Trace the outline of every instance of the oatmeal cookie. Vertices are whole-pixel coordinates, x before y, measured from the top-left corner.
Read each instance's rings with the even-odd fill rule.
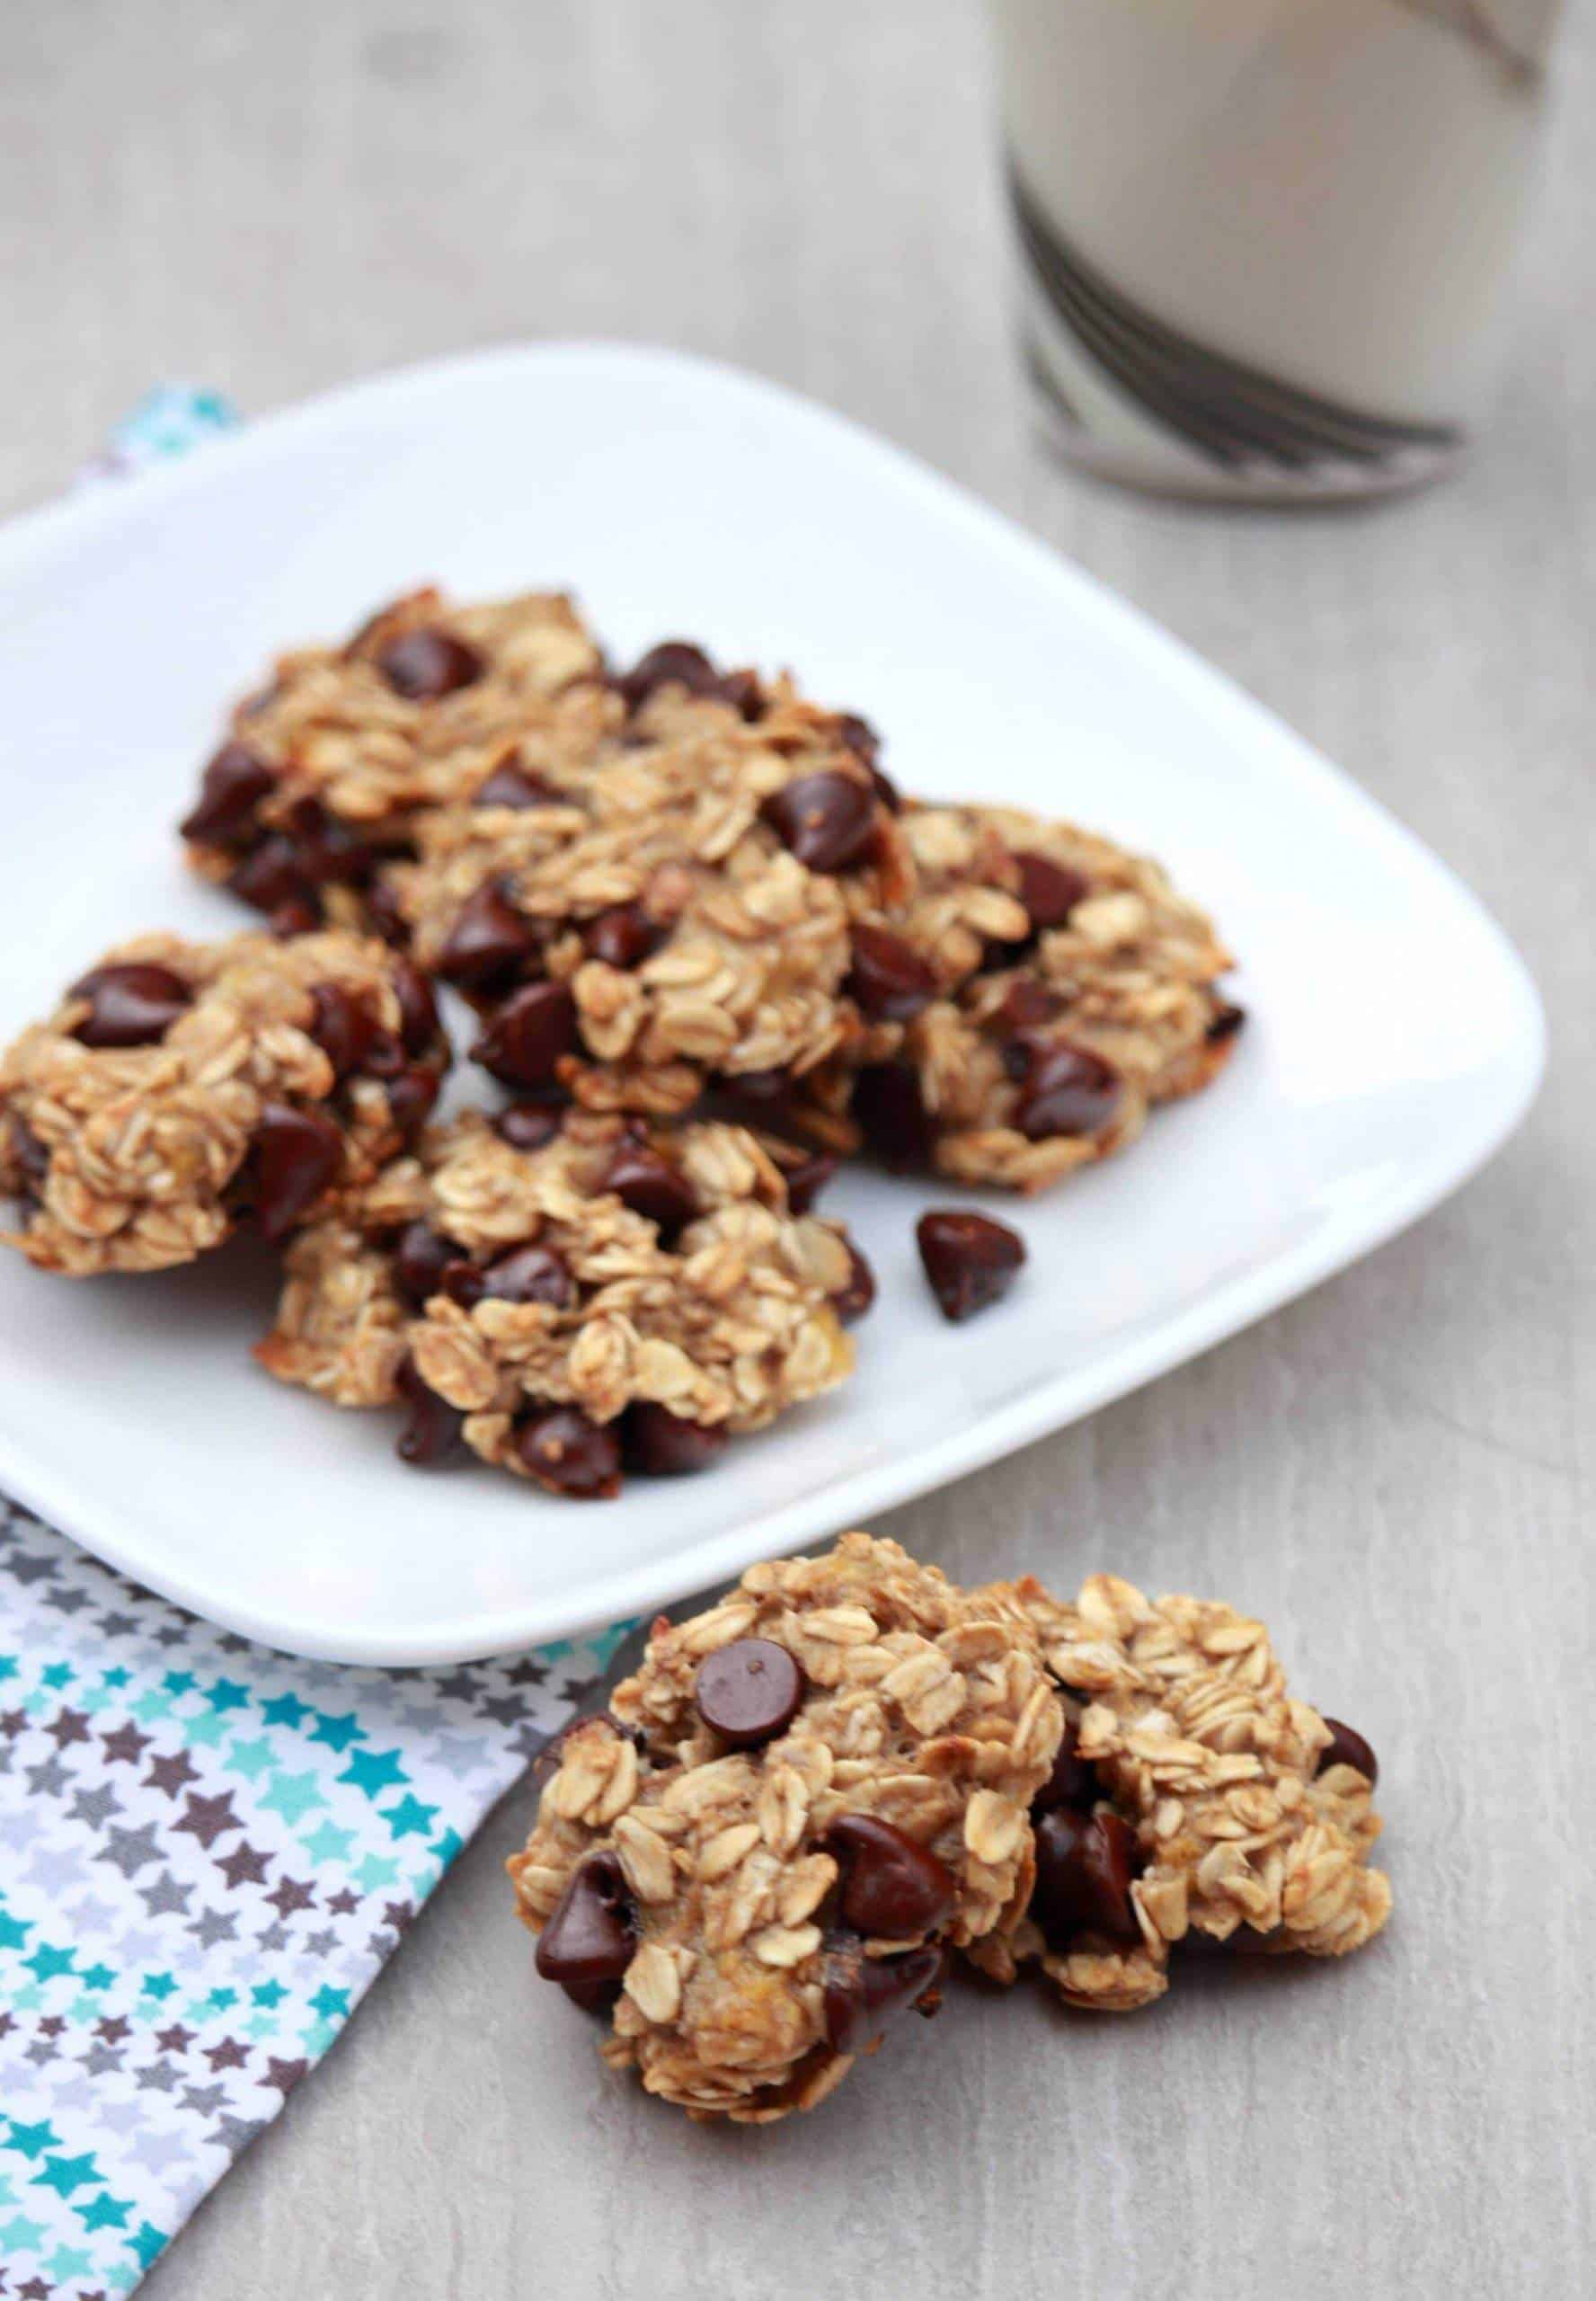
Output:
[[[899,819],[911,868],[909,896],[893,908],[872,905],[868,888],[849,887],[851,957],[845,988],[861,1025],[789,1106],[787,1122],[836,1150],[872,1150],[892,1167],[929,1168],[962,1181],[1036,1191],[1133,1140],[1152,1106],[1205,1086],[1226,1061],[1243,1017],[1213,986],[1232,962],[1205,915],[1175,890],[1161,867],[1086,831],[1004,807],[908,805]]]
[[[1060,1712],[1024,1623],[971,1601],[893,1544],[854,1533],[823,1558],[755,1567],[723,1603],[682,1625],[656,1624],[642,1669],[616,1691],[609,1713],[567,1732],[527,1850],[509,1861],[520,1916],[538,1934],[537,1969],[591,2010],[614,2010],[604,2057],[696,2118],[765,2122],[822,2100],[902,2008],[932,2009],[945,1950],[987,1937],[1024,1898],[1032,1876],[1028,1806],[1053,1764]]]
[[[400,1454],[419,1465],[439,1461],[461,1440],[478,1455],[557,1493],[581,1497],[614,1495],[625,1470],[674,1474],[707,1466],[731,1435],[752,1430],[842,1381],[852,1368],[852,1346],[841,1330],[856,1255],[837,1226],[792,1212],[780,1172],[746,1132],[714,1123],[667,1133],[616,1115],[519,1106],[490,1120],[472,1112],[438,1129],[294,1242],[276,1328],[256,1354],[271,1373],[347,1406],[404,1402],[412,1410]]]
[[[0,1061],[0,1191],[20,1204],[22,1222],[4,1238],[40,1267],[74,1275],[155,1269],[192,1259],[251,1216],[271,1241],[372,1174],[414,1134],[434,1103],[448,1059],[430,989],[416,971],[380,943],[331,930],[283,943],[255,933],[206,946],[156,933],[118,946],[73,985],[49,1020],[27,1028]]]
[[[585,758],[625,711],[603,683],[601,654],[568,598],[536,593],[489,605],[455,606],[430,588],[400,600],[371,618],[344,646],[306,647],[279,658],[270,683],[235,710],[226,742],[206,767],[196,804],[181,826],[193,866],[262,911],[280,931],[304,931],[319,924],[392,926],[379,882],[385,862],[411,850],[416,813],[497,784],[508,805],[525,804],[517,760],[522,742]]]
[[[495,1078],[519,1090],[560,1087],[590,1107],[681,1115],[718,1079],[801,1076],[840,1050],[856,1028],[842,987],[849,966],[849,901],[892,906],[909,891],[908,853],[864,723],[804,701],[787,682],[716,673],[679,642],[655,653],[617,686],[628,714],[623,731],[589,759],[522,752],[542,794],[536,805],[460,804],[438,810],[417,825],[418,863],[393,871],[392,890],[420,962],[466,994],[486,1018],[474,1054]]]
[[[1054,1772],[1034,1805],[1035,1882],[1024,1919],[974,1949],[974,1960],[998,1980],[1013,1980],[1017,1964],[1037,1959],[1068,2003],[1098,2010],[1130,2011],[1152,2002],[1167,1987],[1169,1950],[1193,1929],[1222,1943],[1238,1934],[1264,1950],[1334,1957],[1362,1946],[1384,1925],[1392,1902],[1387,1877],[1366,1865],[1381,1825],[1371,1808],[1376,1761],[1362,1737],[1290,1696],[1264,1628],[1224,1604],[1175,1595],[1151,1602],[1126,1582],[1101,1574],[1086,1581],[1075,1605],[1061,1604],[1032,1578],[979,1594],[1006,1621],[1029,1632],[1063,1695],[1066,1725]]]

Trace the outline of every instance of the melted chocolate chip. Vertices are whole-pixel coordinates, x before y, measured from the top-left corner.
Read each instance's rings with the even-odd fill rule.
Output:
[[[696,1674],[694,1698],[701,1719],[732,1748],[756,1747],[783,1734],[798,1711],[806,1685],[800,1665],[785,1647],[764,1638],[739,1639],[705,1657]]]
[[[1219,1001],[1204,1035],[1209,1044],[1222,1043],[1235,1037],[1243,1028],[1246,1020],[1246,1010],[1234,1003]]]
[[[1066,1714],[1062,1735],[1049,1779],[1033,1800],[1033,1813],[1039,1815],[1064,1806],[1089,1811],[1100,1794],[1095,1769],[1077,1755],[1079,1737],[1077,1722]]]
[[[587,1856],[572,1873],[538,1938],[534,1965],[541,1978],[558,1983],[582,2010],[592,2012],[607,2008],[635,1952],[634,1910],[618,1858],[612,1852],[603,1851]]]
[[[1013,856],[1020,878],[1019,898],[1027,911],[1033,932],[1058,927],[1065,924],[1073,907],[1089,893],[1089,884],[1083,875],[1035,851],[1018,851]]]
[[[657,1225],[662,1244],[669,1246],[683,1228],[698,1215],[699,1208],[696,1195],[681,1171],[649,1145],[623,1142],[616,1150],[604,1176],[602,1187],[618,1196],[628,1208]]]
[[[414,1066],[386,1080],[386,1087],[393,1122],[406,1139],[410,1138],[431,1112],[441,1092],[442,1081],[441,1072],[432,1066]]]
[[[921,1097],[917,1073],[909,1064],[889,1063],[864,1068],[855,1086],[850,1107],[869,1150],[891,1171],[924,1168],[929,1164],[933,1140],[933,1124]]]
[[[879,764],[880,738],[867,721],[855,714],[838,714],[836,722],[838,734],[844,744],[867,768],[877,797],[888,812],[895,815],[901,812],[902,801],[896,786]]]
[[[573,1498],[610,1498],[621,1490],[620,1442],[613,1426],[596,1424],[575,1408],[557,1406],[536,1410],[519,1426],[515,1440],[517,1455],[532,1478],[549,1491]]]
[[[492,1120],[493,1128],[503,1142],[520,1150],[529,1152],[544,1147],[560,1133],[563,1116],[561,1108],[535,1103],[516,1103],[497,1114]]]
[[[343,1140],[336,1124],[323,1113],[275,1102],[265,1105],[252,1144],[246,1187],[262,1235],[270,1243],[279,1242],[305,1217],[340,1172],[343,1159]]]
[[[460,1259],[461,1251],[457,1243],[420,1218],[408,1223],[400,1234],[393,1252],[393,1275],[398,1290],[410,1307],[419,1310],[440,1290],[444,1269]]]
[[[588,956],[617,969],[629,971],[652,955],[664,938],[665,929],[651,920],[640,902],[634,902],[614,906],[595,917],[586,929],[584,939]]]
[[[863,923],[853,929],[851,966],[844,987],[864,1015],[872,1020],[908,1021],[922,1011],[937,996],[937,980],[932,966],[906,939],[882,928]]]
[[[794,1215],[802,1216],[811,1211],[821,1191],[829,1184],[838,1171],[838,1159],[830,1154],[818,1153],[804,1158],[798,1163],[785,1169],[784,1175],[790,1210]]]
[[[20,1115],[12,1114],[9,1120],[12,1159],[24,1184],[31,1193],[37,1193],[48,1178],[50,1159],[49,1148]]]
[[[430,982],[409,960],[402,956],[394,961],[390,973],[400,1008],[402,1039],[406,1051],[413,1056],[426,1052],[440,1037],[440,1022],[436,999]]]
[[[367,906],[376,930],[385,942],[396,950],[403,949],[409,939],[409,926],[401,908],[395,888],[385,879],[378,879],[370,887],[367,895]]]
[[[412,1360],[407,1355],[395,1373],[395,1388],[408,1412],[405,1426],[395,1445],[400,1459],[414,1468],[432,1468],[443,1463],[459,1450],[465,1416],[423,1382]]]
[[[511,993],[496,1009],[472,1049],[472,1057],[502,1083],[517,1088],[539,1088],[553,1082],[560,1058],[572,1050],[576,1035],[576,1007],[568,985],[555,982],[537,982]]]
[[[869,785],[838,769],[821,769],[796,778],[766,798],[760,812],[800,863],[816,872],[835,873],[861,862],[873,851],[877,831],[875,795]]]
[[[530,920],[509,900],[503,882],[496,879],[486,881],[466,902],[456,918],[439,956],[435,971],[448,982],[466,991],[487,991],[510,978],[539,949],[539,934]]]
[[[1035,1826],[1036,1878],[1030,1912],[1051,1948],[1062,1954],[1082,1932],[1132,1942],[1141,1939],[1130,1889],[1137,1865],[1136,1842],[1130,1827],[1119,1815],[1108,1809],[1088,1815],[1061,1806],[1042,1815]]]
[[[323,907],[315,887],[302,867],[297,844],[283,832],[273,832],[260,842],[229,877],[226,884],[241,900],[265,913],[280,933],[309,931],[320,923]]]
[[[172,970],[153,963],[126,962],[109,964],[93,970],[73,985],[68,996],[89,1002],[89,1012],[74,1028],[71,1035],[84,1045],[99,1049],[137,1047],[158,1043],[171,1026],[192,1004],[192,988]]]
[[[1316,1772],[1322,1773],[1334,1765],[1349,1765],[1363,1775],[1372,1789],[1378,1781],[1378,1763],[1371,1746],[1363,1737],[1343,1723],[1326,1715],[1323,1723],[1331,1729],[1332,1740],[1320,1755]]]
[[[850,1237],[843,1241],[849,1258],[849,1273],[844,1286],[830,1297],[831,1305],[839,1321],[845,1326],[856,1323],[868,1312],[876,1299],[877,1287],[873,1268]]]
[[[249,834],[254,824],[255,809],[275,785],[275,771],[242,743],[232,740],[217,751],[203,771],[198,802],[179,827],[183,839],[211,846],[230,846]]]
[[[933,1932],[952,1915],[957,1900],[956,1882],[945,1865],[933,1853],[891,1825],[873,1816],[846,1813],[833,1823],[823,1845],[838,1863],[841,1879],[838,1910],[846,1924],[862,1936],[900,1941]]]
[[[643,1400],[630,1406],[622,1422],[623,1452],[626,1469],[640,1475],[673,1477],[697,1474],[717,1460],[730,1441],[725,1426],[703,1425],[675,1414],[657,1402]]]
[[[1118,1073],[1096,1054],[1056,1039],[1022,1049],[1021,1090],[1015,1112],[1015,1123],[1029,1140],[1037,1141],[1057,1136],[1081,1136],[1097,1133],[1110,1123],[1119,1106],[1122,1089]]]
[[[521,768],[511,759],[501,761],[477,789],[473,804],[477,806],[492,806],[523,811],[551,804],[565,804],[566,795],[535,772]]]
[[[874,2041],[894,2014],[933,1992],[942,1974],[943,1951],[931,1944],[892,1958],[864,1958],[858,1938],[845,1933],[834,1936],[828,1949],[822,1993],[827,2040],[834,2051],[856,2056]]]
[[[927,1211],[917,1222],[917,1239],[927,1278],[944,1317],[953,1322],[961,1322],[998,1301],[1008,1290],[1027,1256],[1023,1239],[1006,1225],[974,1213],[948,1210]]]
[[[1035,1030],[1054,1018],[1062,1010],[1065,1003],[1060,996],[1031,976],[1021,974],[1009,984],[989,1021],[998,1032],[1017,1035]],[[1029,1059],[1030,1046],[1022,1037],[1019,1042],[1021,1070]]]
[[[402,632],[385,643],[376,653],[377,666],[396,693],[408,701],[436,701],[478,680],[487,666],[476,650],[452,634],[430,626]]]
[[[307,1032],[327,1056],[339,1079],[363,1065],[377,1036],[377,1021],[368,1002],[345,986],[334,982],[324,982],[311,987],[312,1014]]]
[[[630,712],[636,712],[660,689],[668,685],[678,685],[693,697],[714,696],[720,689],[720,676],[707,655],[694,644],[675,640],[661,643],[647,652],[629,671],[620,676],[614,683]]]
[[[441,1291],[462,1307],[469,1309],[485,1299],[519,1304],[539,1303],[557,1308],[568,1307],[576,1298],[576,1285],[567,1262],[556,1248],[537,1241],[509,1249],[480,1267],[465,1259],[450,1261],[441,1275]]]

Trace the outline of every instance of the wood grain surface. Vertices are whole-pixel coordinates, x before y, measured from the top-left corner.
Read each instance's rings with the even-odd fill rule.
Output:
[[[1552,1015],[1552,1072],[1530,1124],[1487,1173],[1414,1231],[1264,1326],[1075,1430],[889,1518],[887,1532],[971,1577],[1035,1566],[1067,1582],[1093,1565],[1241,1602],[1269,1621],[1302,1690],[1361,1727],[1379,1748],[1397,1914],[1388,1938],[1347,1968],[1210,1974],[1129,2021],[1068,2020],[1033,1997],[956,1997],[944,2020],[901,2036],[815,2118],[758,2134],[699,2131],[603,2075],[580,2019],[534,1994],[499,1866],[530,1813],[516,1794],[463,1860],[332,2054],[155,2272],[151,2301],[387,2296],[752,2301],[802,2296],[1568,2297],[1592,2290],[1596,1845],[1580,1743],[1592,1711],[1592,1124],[1596,484],[1596,144],[1589,135],[1596,29],[1574,23],[1506,395],[1479,460],[1443,491],[1373,511],[1280,517],[1159,507],[1075,481],[1037,450],[1011,350],[989,73],[975,0],[519,0],[0,1],[0,506],[56,491],[152,379],[204,378],[256,412],[360,373],[470,343],[580,333],[652,338],[730,357],[821,397],[927,456],[1124,591],[1282,712],[1417,830],[1476,887],[1528,954]]]

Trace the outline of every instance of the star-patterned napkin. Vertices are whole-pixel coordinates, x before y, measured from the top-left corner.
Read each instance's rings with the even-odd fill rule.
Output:
[[[0,2294],[8,2301],[106,2301],[127,2291],[324,2051],[463,1843],[547,1737],[589,1699],[623,1631],[445,1671],[386,1672],[295,1660],[210,1627],[136,1587],[13,1506],[0,1503]]]

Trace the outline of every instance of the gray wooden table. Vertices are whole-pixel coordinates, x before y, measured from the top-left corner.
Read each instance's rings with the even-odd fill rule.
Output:
[[[1036,453],[1010,352],[986,59],[976,0],[813,0],[796,9],[661,0],[174,0],[26,6],[0,7],[0,507],[49,493],[153,378],[205,378],[258,411],[363,371],[474,342],[581,333],[659,339],[742,360],[872,422],[976,488],[1163,619],[1342,760],[1472,882],[1528,954],[1553,1018],[1552,1073],[1530,1125],[1486,1174],[1413,1233],[1240,1339],[1077,1428],[885,1522],[910,1547],[982,1577],[1061,1549],[1150,1584],[1228,1595],[1267,1619],[1303,1684],[1376,1742],[1398,1913],[1388,1938],[1350,1968],[1210,1977],[1130,2022],[1067,2021],[1031,1998],[957,2001],[808,2120],[756,2135],[698,2131],[603,2076],[580,2021],[534,1994],[499,1866],[528,1823],[530,1798],[515,1794],[463,1861],[333,2053],[152,2277],[152,2301],[355,2297],[917,2295],[1568,2296],[1592,2289],[1596,1850],[1581,1743],[1591,1713],[1593,1073],[1596,369],[1589,252],[1596,239],[1596,30],[1570,28],[1563,104],[1509,386],[1487,452],[1451,487],[1374,513],[1266,518],[1160,508],[1075,482]]]

